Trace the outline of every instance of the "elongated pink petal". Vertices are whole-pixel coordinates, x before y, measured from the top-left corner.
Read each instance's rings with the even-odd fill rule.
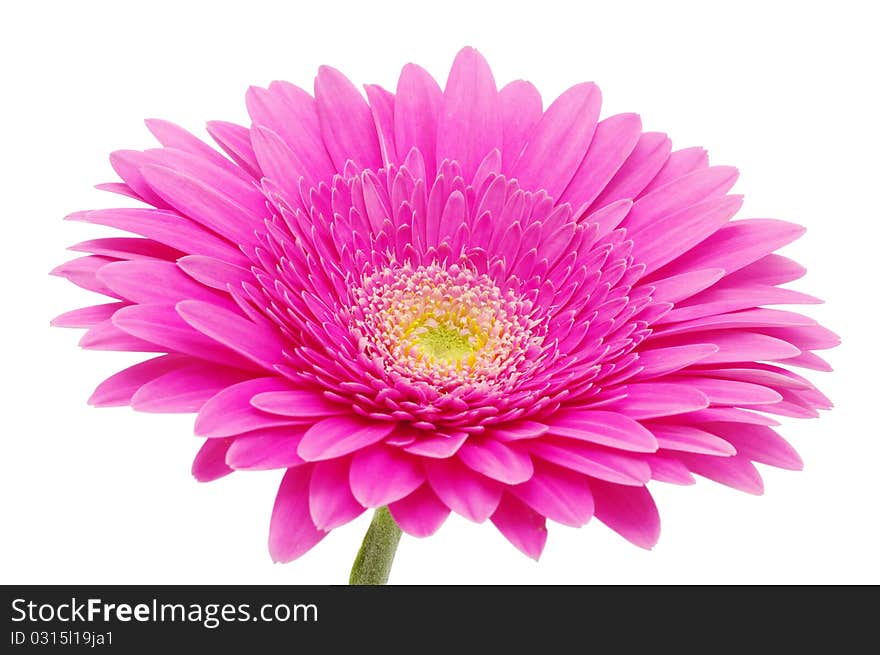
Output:
[[[245,357],[266,370],[274,370],[274,366],[282,360],[281,355],[282,344],[277,331],[265,325],[256,324],[237,313],[202,301],[188,300],[175,304],[175,310],[187,324],[199,332]]]
[[[425,460],[424,464],[428,482],[435,493],[452,511],[474,522],[481,523],[490,517],[498,506],[502,493],[502,486],[477,473],[473,472],[454,458],[448,459],[433,459]]]
[[[126,237],[111,237],[84,241],[69,247],[68,250],[88,253],[108,257],[128,260],[143,259],[154,259],[170,261],[174,261],[183,255],[180,251],[169,247],[150,239]]]
[[[183,355],[175,354],[169,354],[150,359],[131,366],[117,373],[103,381],[95,390],[88,401],[91,406],[102,407],[119,406],[128,405],[134,393],[142,386],[168,372],[187,365],[195,360]]]
[[[568,90],[552,103],[539,122],[533,129],[519,158],[513,167],[511,175],[518,179],[523,188],[530,190],[544,189],[552,197],[559,196],[571,180],[584,157],[595,130],[601,104],[601,94],[595,84],[583,83]]]
[[[308,426],[285,426],[280,427],[260,429],[245,433],[235,438],[226,455],[226,464],[235,470],[264,470],[296,467],[306,462],[296,454],[297,446]]]
[[[142,167],[143,175],[152,188],[179,211],[213,231],[236,243],[243,244],[254,244],[253,230],[261,224],[261,217],[255,215],[219,190],[211,187],[189,175],[164,166],[150,164]]]
[[[310,514],[317,529],[328,531],[349,522],[364,512],[365,507],[358,503],[351,492],[348,481],[350,458],[340,458],[321,462],[314,465],[309,487],[309,504]]]
[[[167,413],[180,412],[197,412],[208,400],[227,387],[244,381],[251,378],[252,374],[244,371],[222,367],[206,362],[197,361],[168,372],[146,383],[135,392],[131,399],[131,406],[138,411]]]
[[[645,461],[610,450],[603,450],[578,442],[562,443],[558,440],[553,442],[547,441],[537,441],[528,448],[534,456],[543,460],[585,475],[617,484],[640,486],[650,480],[650,468]]]
[[[251,145],[249,130],[243,126],[223,121],[209,121],[206,127],[207,131],[215,141],[235,162],[257,180],[261,177],[261,172]]]
[[[725,380],[706,377],[695,377],[675,376],[669,381],[679,384],[685,384],[701,391],[709,400],[712,405],[721,405],[740,406],[773,404],[782,400],[782,396],[773,389],[762,385],[734,380]]]
[[[77,309],[66,312],[52,319],[50,325],[57,327],[78,328],[89,328],[99,323],[109,320],[116,311],[127,305],[125,302],[115,302],[91,306]]]
[[[706,455],[692,455],[681,453],[680,458],[691,471],[716,482],[753,495],[761,495],[763,491],[763,480],[754,465],[745,456],[739,455],[728,457],[717,457]]]
[[[326,536],[326,532],[318,529],[313,523],[309,509],[309,487],[312,470],[311,466],[302,466],[288,469],[279,487],[272,513],[269,532],[269,549],[272,559],[277,562],[289,562],[303,555]]]
[[[231,444],[231,439],[208,439],[203,444],[194,458],[191,471],[194,477],[200,482],[209,482],[220,478],[234,471],[226,465],[225,460],[226,453]]]
[[[627,396],[607,406],[607,407],[624,413],[633,418],[644,419],[674,415],[701,409],[709,406],[709,400],[706,395],[699,390],[686,385],[661,382],[640,382],[627,385],[626,390]],[[708,357],[701,361],[707,361]]]
[[[667,160],[671,149],[671,142],[665,134],[657,133],[643,133],[626,159],[609,182],[604,187],[601,194],[590,205],[591,211],[621,199],[635,199],[655,176]]]
[[[133,302],[142,303],[171,304],[187,299],[202,300],[217,305],[229,307],[233,305],[228,298],[200,284],[184,273],[175,263],[152,260],[119,261],[103,266],[98,272],[98,279],[121,296]]]
[[[297,451],[300,457],[308,461],[326,460],[349,454],[379,441],[392,432],[395,426],[389,422],[369,422],[354,416],[337,416],[319,421],[310,427],[299,444]]]
[[[437,129],[437,165],[446,159],[459,161],[464,178],[468,182],[472,180],[479,164],[488,152],[502,147],[502,132],[500,100],[491,71],[485,59],[474,48],[464,48],[456,56],[444,91]]]
[[[347,160],[351,159],[360,167],[376,170],[382,166],[382,158],[371,112],[366,102],[356,88],[342,73],[328,66],[322,66],[315,81],[315,96],[323,141],[338,171],[342,171]]]
[[[731,456],[736,454],[736,448],[723,439],[711,433],[693,426],[668,423],[652,423],[649,428],[655,436],[661,449],[720,456]]]
[[[433,491],[427,482],[415,491],[402,499],[389,504],[389,510],[396,522],[403,531],[410,535],[422,538],[432,535],[439,529],[450,513],[449,507],[441,501]]]
[[[269,413],[284,416],[307,418],[324,417],[337,414],[344,413],[345,407],[327,401],[319,392],[297,389],[296,390],[269,392],[258,394],[251,399],[251,404],[259,410]]]
[[[472,439],[466,442],[457,453],[457,457],[467,466],[473,470],[499,482],[515,485],[524,482],[530,478],[533,472],[532,460],[527,453],[508,446],[498,441],[487,439],[476,441]]]
[[[639,198],[628,215],[625,224],[630,233],[634,233],[669,214],[676,212],[709,199],[724,195],[732,187],[739,173],[734,167],[720,166],[696,171],[674,180],[663,186]]]
[[[158,345],[171,351],[176,351],[229,366],[251,370],[258,368],[255,364],[223,345],[199,332],[181,319],[172,305],[139,304],[126,307],[116,312],[112,319],[114,325],[121,330],[133,336]]]
[[[713,344],[705,344],[698,343],[685,345],[643,350],[639,352],[638,362],[643,369],[638,373],[637,378],[649,378],[663,376],[699,362],[708,356],[718,351],[718,347]]]
[[[645,487],[626,487],[592,480],[590,484],[595,503],[595,516],[613,530],[635,545],[648,549],[652,548],[657,542],[660,532],[660,518],[652,496]]]
[[[496,527],[515,547],[534,560],[538,560],[546,542],[547,534],[544,517],[510,494],[505,493],[502,498],[497,508],[490,518],[492,522]]]
[[[509,176],[514,165],[518,160],[532,131],[541,119],[542,113],[542,101],[538,90],[529,82],[522,80],[517,80],[508,84],[499,91],[499,100],[501,105],[503,121],[502,172]]]
[[[218,290],[226,291],[231,287],[240,287],[243,282],[253,282],[254,278],[251,272],[244,268],[216,258],[200,255],[188,255],[177,260],[177,266],[188,275],[202,284]]]
[[[536,464],[535,473],[530,480],[525,483],[509,488],[508,492],[527,504],[540,514],[562,524],[577,527],[584,525],[593,517],[594,505],[589,483],[586,477],[566,469],[541,462]]]
[[[67,219],[103,225],[139,234],[186,253],[213,256],[232,263],[247,263],[247,259],[233,244],[204,228],[196,222],[172,212],[137,208],[122,208],[79,212],[69,215]]]
[[[436,152],[437,122],[443,95],[442,91],[433,77],[420,67],[414,64],[407,64],[402,70],[398,81],[394,103],[394,137],[397,155],[401,158],[406,156],[413,147],[419,150],[425,163],[427,179],[433,178],[435,168]]]
[[[467,433],[462,432],[454,435],[442,435],[438,434],[422,437],[418,437],[410,444],[404,447],[404,450],[412,454],[430,458],[447,458],[452,456],[457,452],[467,439]]]
[[[254,430],[276,426],[289,425],[294,423],[292,419],[270,415],[255,409],[250,402],[252,397],[261,392],[282,390],[288,388],[287,383],[276,377],[264,377],[250,380],[228,387],[214,396],[202,406],[196,419],[194,430],[197,435],[208,437],[223,437],[236,435]]]
[[[804,467],[800,457],[791,445],[778,435],[776,431],[769,427],[757,425],[747,425],[727,423],[712,423],[704,425],[706,429],[733,444],[739,453],[748,459],[778,467],[793,470],[800,470]]]
[[[637,114],[620,114],[609,117],[598,123],[588,151],[571,181],[561,196],[559,201],[570,203],[573,207],[592,206],[595,200],[624,163],[637,144],[641,133],[641,120]]]
[[[397,448],[377,444],[369,448],[361,450],[353,456],[349,476],[350,487],[355,498],[366,507],[380,507],[409,496],[425,481],[425,475],[417,460],[413,457],[407,456]]]
[[[549,433],[557,435],[587,441],[594,443],[636,452],[654,452],[657,448],[657,444],[652,434],[637,422],[628,416],[613,412],[586,409],[569,411],[553,417],[549,427]]]

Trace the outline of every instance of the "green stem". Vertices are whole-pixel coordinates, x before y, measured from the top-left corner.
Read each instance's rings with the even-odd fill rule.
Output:
[[[387,583],[389,575],[399,540],[401,536],[401,531],[386,506],[377,509],[352,567],[349,581],[349,585],[382,585]]]

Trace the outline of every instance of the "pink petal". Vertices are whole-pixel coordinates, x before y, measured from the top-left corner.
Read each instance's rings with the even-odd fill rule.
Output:
[[[590,484],[595,502],[595,516],[613,530],[635,545],[648,549],[652,548],[657,542],[660,532],[660,518],[652,496],[645,487],[626,487],[592,480]]]
[[[663,167],[642,192],[642,196],[696,171],[708,168],[709,159],[706,150],[700,147],[689,147],[672,152]]]
[[[212,257],[197,255],[189,255],[176,260],[177,266],[188,275],[202,284],[221,291],[227,291],[230,285],[239,288],[244,281],[253,282],[255,276],[247,269]]]
[[[387,168],[390,164],[396,164],[398,160],[394,138],[394,108],[395,98],[393,94],[378,85],[364,85],[370,107],[375,131],[378,137],[383,166]]]
[[[116,311],[127,305],[123,302],[114,302],[75,309],[64,313],[52,319],[50,325],[55,327],[78,328],[89,328],[99,323],[109,320]]]
[[[621,449],[638,452],[655,452],[658,446],[652,434],[632,418],[614,412],[586,409],[584,410],[571,410],[552,416],[549,432],[555,435],[572,438]]]
[[[639,352],[638,364],[643,368],[635,377],[639,379],[653,378],[666,375],[698,362],[719,350],[714,344],[702,344],[698,343],[664,348],[645,349]]]
[[[473,470],[499,482],[514,485],[524,482],[530,478],[533,472],[533,467],[531,459],[527,453],[515,449],[492,439],[484,439],[480,440],[470,439],[461,448],[456,455],[467,466]]]
[[[218,305],[232,305],[227,296],[223,296],[195,281],[180,270],[176,263],[153,260],[134,260],[117,262],[103,266],[98,273],[98,279],[121,296],[135,303],[173,304],[183,299],[194,299],[203,300]]]
[[[532,83],[522,80],[517,80],[508,84],[499,91],[499,99],[502,110],[503,136],[502,159],[503,166],[502,171],[506,176],[510,176],[513,165],[519,158],[530,134],[542,117],[542,102],[540,94]]]
[[[199,223],[238,244],[255,244],[253,230],[262,225],[262,217],[255,215],[218,189],[213,188],[192,176],[164,166],[149,164],[141,168],[145,178],[153,189],[169,203],[181,212]]]
[[[797,356],[801,351],[793,345],[779,339],[762,334],[740,330],[725,331],[721,330],[709,330],[700,333],[700,341],[718,346],[719,350],[703,359],[700,365],[711,364],[760,361],[767,360],[780,360]],[[657,345],[679,345],[694,340],[692,336],[686,334],[668,337],[652,342]]]
[[[648,426],[656,437],[661,449],[720,456],[731,456],[736,454],[736,448],[723,439],[696,427],[685,425],[655,423]]]
[[[194,300],[185,300],[175,305],[175,310],[186,323],[199,332],[231,349],[267,370],[274,371],[274,366],[282,361],[281,353],[283,346],[278,332],[267,324],[256,324],[237,313],[206,302]]]
[[[194,329],[180,318],[172,305],[139,304],[126,307],[116,312],[112,319],[114,325],[124,332],[172,351],[176,351],[237,368],[253,369],[257,368],[254,364],[217,342]]]
[[[261,172],[251,145],[250,136],[250,131],[245,127],[225,121],[208,121],[206,130],[215,141],[238,165],[255,179],[262,177]]]
[[[761,495],[763,491],[763,482],[759,473],[752,463],[744,455],[737,455],[723,458],[706,455],[690,455],[682,453],[679,457],[691,471],[716,482],[755,495]]]
[[[726,380],[707,377],[690,377],[674,376],[668,381],[693,387],[706,395],[712,405],[720,405],[741,406],[773,404],[782,400],[782,396],[772,388],[756,384],[734,380]]]
[[[433,179],[434,175],[436,155],[437,123],[443,93],[436,81],[422,68],[414,64],[408,64],[402,69],[398,82],[394,104],[394,138],[398,156],[402,158],[414,147],[420,151],[426,167],[426,179]]]
[[[309,487],[309,504],[310,514],[317,529],[328,531],[349,522],[364,512],[365,508],[357,502],[351,492],[348,481],[350,461],[347,457],[321,462],[314,465]]]
[[[665,268],[663,272],[670,275],[700,268],[722,268],[730,274],[757,260],[763,256],[795,240],[804,233],[804,227],[773,219],[749,219],[735,221],[721,228],[702,243],[682,257]]]
[[[311,426],[304,436],[298,447],[298,455],[308,461],[327,460],[351,453],[380,441],[394,430],[395,424],[390,422],[366,421],[355,416],[337,416],[322,420]]]
[[[636,262],[645,264],[646,275],[684,253],[720,228],[737,212],[743,202],[741,196],[725,196],[705,201],[671,214],[664,216],[637,232],[630,234],[635,243],[633,255]]]
[[[79,212],[68,216],[67,220],[77,220],[111,227],[139,234],[186,253],[212,256],[228,262],[248,265],[248,261],[238,248],[187,218],[171,212],[151,209],[121,208]]]
[[[488,432],[488,436],[499,441],[506,442],[535,438],[547,433],[549,427],[545,424],[530,420],[523,420],[514,422],[505,423],[493,428]]]
[[[601,103],[601,94],[596,84],[584,83],[570,88],[552,103],[530,135],[520,157],[513,167],[511,175],[519,180],[522,188],[534,191],[544,188],[551,197],[558,197],[570,182],[586,153],[596,127]]]
[[[317,179],[330,180],[336,171],[322,139],[321,128],[315,99],[304,90],[287,82],[276,81],[271,83],[268,90],[252,87],[246,93],[246,105],[255,125],[265,126],[281,136],[296,156]]]
[[[252,374],[239,370],[221,367],[208,362],[196,361],[166,373],[146,383],[135,392],[131,399],[131,406],[137,411],[166,413],[183,412],[197,412],[212,397],[229,386],[239,383],[251,378]]]
[[[286,427],[260,429],[246,433],[235,438],[226,455],[226,464],[235,470],[267,470],[279,468],[290,468],[306,463],[296,453],[297,446],[308,426],[284,426]]]
[[[69,247],[68,250],[83,252],[114,258],[130,260],[146,258],[173,261],[177,260],[182,254],[181,252],[150,239],[126,237],[110,237],[84,241]]]
[[[635,199],[655,176],[667,160],[671,150],[671,142],[665,134],[659,133],[642,133],[632,151],[617,171],[613,178],[607,183],[599,196],[590,206],[591,211],[621,199]]]
[[[409,496],[425,481],[425,476],[416,459],[405,455],[400,449],[378,444],[355,453],[352,461],[349,476],[349,483],[354,496],[364,507],[380,507]]]
[[[290,148],[280,135],[263,126],[255,126],[251,131],[251,139],[255,153],[264,177],[268,178],[277,184],[279,188],[293,198],[298,198],[300,180],[304,178],[308,185],[316,185],[317,181],[305,165]]]
[[[97,407],[121,406],[128,405],[133,394],[142,386],[152,380],[172,370],[185,365],[194,360],[182,355],[174,354],[156,357],[139,363],[125,369],[104,380],[95,390],[87,402]]]
[[[719,166],[696,171],[674,180],[663,186],[639,198],[635,203],[627,218],[625,225],[631,234],[668,215],[709,199],[723,196],[734,184],[739,173],[735,168],[727,166]]]
[[[665,456],[661,454],[650,455],[649,464],[651,468],[651,478],[658,481],[678,485],[693,485],[696,481],[693,476],[684,464],[674,457]]]
[[[251,404],[258,409],[267,413],[302,418],[325,417],[346,412],[345,408],[338,404],[327,401],[322,394],[314,391],[296,389],[284,391],[269,392],[258,394],[251,399]]]
[[[416,537],[426,537],[435,533],[450,514],[450,509],[435,495],[429,484],[425,483],[415,491],[402,499],[391,503],[388,507],[395,521],[404,532]]]
[[[272,513],[269,534],[269,549],[272,559],[277,562],[286,562],[294,560],[304,554],[328,534],[314,526],[309,509],[309,487],[312,470],[311,466],[301,466],[287,470],[278,491]]]
[[[644,461],[608,450],[603,450],[578,442],[562,443],[558,441],[551,442],[541,440],[530,445],[530,451],[536,457],[573,471],[618,484],[640,486],[650,480],[650,468]]]
[[[499,484],[471,471],[455,459],[425,459],[424,464],[429,484],[438,497],[453,511],[474,522],[481,523],[492,515],[500,502],[502,488]]]
[[[568,202],[574,207],[590,206],[619,169],[638,143],[641,132],[641,120],[637,114],[620,114],[609,117],[598,123],[587,153],[571,181],[560,198],[560,202]]]
[[[592,518],[594,511],[593,497],[586,477],[568,470],[541,462],[536,464],[535,473],[528,482],[509,488],[508,492],[531,507],[540,514],[561,524],[577,527],[584,525]]]
[[[437,167],[446,159],[459,162],[465,181],[470,183],[482,159],[494,149],[502,147],[501,107],[493,76],[485,59],[474,48],[464,48],[456,55],[444,92],[437,128]]]
[[[382,158],[370,108],[356,88],[342,73],[328,66],[322,66],[315,81],[315,97],[323,140],[337,170],[343,171],[346,163],[350,158],[360,168],[368,168],[377,171],[382,165]]]
[[[709,401],[705,394],[697,389],[685,385],[657,382],[640,382],[630,384],[626,386],[627,397],[609,404],[606,408],[623,413],[635,419],[645,419],[680,414],[708,407]],[[703,359],[701,363],[708,362],[708,357]]]
[[[675,303],[688,298],[711,286],[720,280],[726,272],[722,269],[716,268],[714,269],[703,269],[689,271],[658,280],[649,284],[654,287],[653,299],[658,302],[668,302]]]
[[[164,352],[171,349],[131,335],[118,328],[112,321],[112,319],[92,325],[79,341],[80,346],[86,349],[137,352]]]
[[[705,424],[706,429],[731,442],[743,457],[773,466],[791,470],[800,470],[804,467],[800,457],[792,446],[769,427],[757,425],[750,425],[723,423]]]
[[[467,433],[462,432],[452,435],[438,434],[417,437],[415,441],[404,447],[405,451],[412,454],[432,458],[448,458],[455,454],[465,442],[468,437]]]
[[[544,517],[510,494],[504,494],[497,508],[491,517],[491,521],[502,534],[519,550],[534,560],[538,560],[546,542],[547,534]]]
[[[265,377],[250,380],[228,387],[213,397],[201,407],[194,428],[197,435],[208,437],[225,437],[274,426],[290,425],[295,422],[288,418],[273,416],[256,410],[250,403],[251,398],[258,393],[287,389],[289,385],[278,377]]]
[[[234,471],[225,464],[225,457],[232,440],[226,439],[208,439],[203,444],[194,458],[191,471],[193,476],[200,482],[207,482],[216,480]]]

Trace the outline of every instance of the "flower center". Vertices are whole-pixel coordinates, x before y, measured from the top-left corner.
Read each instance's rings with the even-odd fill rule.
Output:
[[[416,337],[419,349],[425,357],[449,361],[460,362],[466,359],[471,362],[475,352],[480,347],[471,342],[472,333],[463,332],[454,325],[443,323],[438,323],[432,316],[422,324],[412,330],[412,334]]]
[[[408,265],[389,267],[365,276],[361,287],[355,291],[356,303],[352,309],[354,327],[363,351],[374,359],[382,359],[385,369],[410,379],[421,380],[441,388],[468,383],[488,382],[515,377],[523,361],[535,353],[542,339],[533,334],[528,306],[511,291],[503,292],[486,276],[455,265],[446,268],[436,264],[414,267]]]

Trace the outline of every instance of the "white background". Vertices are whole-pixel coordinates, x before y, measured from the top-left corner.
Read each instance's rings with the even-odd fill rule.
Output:
[[[56,2],[4,3],[0,18],[2,217],[2,445],[0,449],[0,583],[343,583],[369,517],[334,532],[305,557],[288,565],[272,565],[266,547],[268,521],[279,473],[242,473],[205,485],[191,479],[188,468],[200,442],[192,436],[192,417],[138,414],[127,408],[93,410],[85,402],[98,381],[142,356],[79,350],[77,331],[48,328],[50,317],[97,299],[46,272],[71,256],[64,247],[102,234],[94,227],[60,221],[70,211],[121,203],[90,185],[115,179],[105,156],[114,149],[153,146],[140,118],[163,116],[197,132],[208,118],[247,122],[243,99],[246,86],[283,78],[308,88],[320,63],[335,65],[357,83],[378,82],[393,90],[401,65],[415,60],[443,82],[457,49],[471,43],[488,57],[500,86],[520,76],[535,82],[548,102],[570,84],[588,79],[600,83],[605,100],[603,114],[638,110],[647,129],[667,131],[677,147],[704,145],[715,162],[740,166],[737,192],[747,195],[741,216],[783,218],[808,226],[807,236],[786,251],[810,269],[796,287],[829,301],[808,311],[843,336],[843,345],[828,355],[837,371],[816,376],[838,407],[817,421],[789,421],[783,430],[807,462],[802,474],[765,468],[766,496],[755,498],[706,481],[684,488],[652,484],[664,520],[661,541],[651,553],[629,545],[596,521],[580,531],[553,525],[542,561],[536,564],[508,545],[490,524],[478,526],[454,517],[430,540],[403,538],[391,582],[409,583],[878,583],[880,432],[877,427],[878,181],[877,21],[868,2],[510,2],[289,2]]]

